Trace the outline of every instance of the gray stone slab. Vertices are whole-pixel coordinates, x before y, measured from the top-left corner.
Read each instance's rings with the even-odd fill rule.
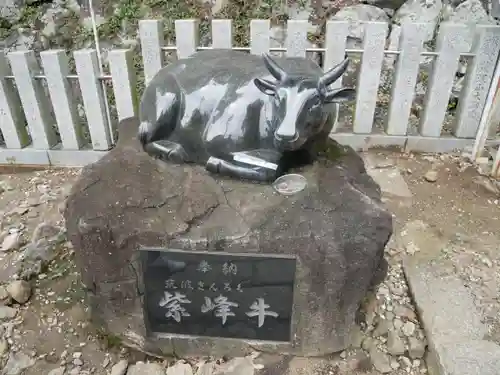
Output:
[[[412,194],[399,169],[389,160],[380,158],[373,154],[367,153],[363,155],[367,171],[367,172],[380,187],[383,195],[384,199],[398,198],[403,200],[407,203],[411,203],[412,198]]]
[[[460,280],[455,275],[451,274],[436,260],[430,260],[428,255],[433,251],[427,248],[422,257],[419,251],[415,256],[407,258],[404,262],[404,271],[423,326],[428,340],[429,352],[427,360],[430,375],[500,375],[500,347],[494,343],[484,340],[488,328],[483,324],[481,315],[475,304],[472,296]]]
[[[404,270],[413,296],[417,304],[417,308],[424,325],[426,333],[443,342],[461,340],[481,340],[487,332],[487,327],[482,323],[480,314],[469,292],[458,278],[452,275],[445,274],[441,271],[438,263],[432,264],[420,263],[414,259],[404,261]]]
[[[434,353],[439,354],[436,356],[430,356],[426,359],[430,375],[500,375],[500,347],[492,342],[484,340],[471,340],[473,341],[455,342],[451,342],[444,344],[440,344]]]

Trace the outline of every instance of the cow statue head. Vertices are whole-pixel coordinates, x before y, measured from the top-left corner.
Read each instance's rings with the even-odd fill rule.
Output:
[[[273,106],[272,115],[273,129],[275,129],[275,146],[282,151],[299,149],[308,139],[320,132],[326,120],[326,115],[333,109],[327,104],[344,102],[355,99],[355,90],[350,88],[328,89],[329,85],[339,79],[346,70],[349,62],[347,57],[339,64],[318,78],[307,78],[289,75],[268,55],[264,54],[264,63],[276,82],[272,82],[268,80],[259,78],[254,79],[254,83],[260,91],[274,98],[271,105]]]

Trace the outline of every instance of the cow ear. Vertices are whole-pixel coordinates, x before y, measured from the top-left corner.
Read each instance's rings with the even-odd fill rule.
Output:
[[[348,88],[342,88],[340,89],[330,90],[326,92],[323,97],[324,101],[328,103],[342,103],[354,100],[356,96],[356,92],[354,89]]]
[[[267,95],[274,95],[275,93],[276,86],[271,82],[267,80],[258,78],[254,78],[254,83],[259,90],[263,93]]]

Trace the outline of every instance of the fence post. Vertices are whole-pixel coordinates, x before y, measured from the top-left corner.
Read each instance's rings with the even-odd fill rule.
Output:
[[[471,37],[470,32],[470,28],[466,25],[443,23],[440,27],[436,42],[436,50],[439,54],[435,60],[428,86],[425,101],[423,115],[420,122],[420,132],[421,136],[436,137],[440,136],[452,89],[461,54],[467,52],[470,48]]]
[[[136,87],[136,81],[133,69],[132,55],[133,51],[131,50],[114,50],[109,52],[108,56],[110,67],[110,71],[112,78],[112,84],[114,92],[116,105],[118,116],[118,121],[131,117],[135,117],[137,113],[138,101]]]
[[[404,23],[402,27],[399,45],[400,53],[397,61],[394,81],[392,87],[388,118],[386,132],[390,135],[406,135],[408,130],[408,122],[413,99],[415,94],[415,87],[419,70],[420,60],[420,56],[423,49],[423,40],[427,29],[427,25],[422,23]]]
[[[326,50],[324,55],[323,64],[323,70],[326,72],[344,60],[346,53],[346,44],[348,32],[348,22],[342,21],[328,21],[326,24],[326,32],[324,46]],[[337,110],[335,121],[330,133],[331,134],[335,133],[340,124],[338,123],[339,115]],[[334,89],[340,88],[342,85],[342,78],[341,78],[331,84],[330,87]]]
[[[348,33],[348,23],[344,21],[328,21],[326,25],[325,46],[326,51],[324,57],[323,70],[327,71],[343,61],[345,56],[346,40]],[[330,85],[331,88],[339,88],[343,85],[340,79]]]
[[[74,58],[80,86],[89,130],[93,148],[95,150],[109,150],[112,146],[110,131],[107,120],[102,86],[99,81],[99,69],[96,50],[91,49],[86,50],[79,50],[74,52]]]
[[[84,142],[82,127],[79,121],[74,98],[67,77],[69,74],[68,59],[64,50],[49,50],[40,53],[42,63],[55,116],[64,149],[71,149],[75,150],[80,149]]]
[[[10,75],[10,69],[4,52],[0,52],[0,128],[7,148],[13,149],[17,149],[25,147],[30,144],[30,138],[25,123],[25,118],[19,98],[13,84],[6,80],[5,76]]]
[[[378,90],[384,55],[384,50],[388,25],[380,22],[371,22],[365,24],[365,28],[362,60],[358,78],[355,112],[353,129],[354,133],[369,134],[372,130],[374,116],[378,94]]]
[[[254,55],[261,55],[269,52],[270,44],[270,20],[254,20],[256,19],[250,21],[250,53]]]
[[[475,55],[467,70],[466,79],[456,110],[457,114],[454,133],[456,137],[463,138],[474,138],[477,133],[488,92],[500,50],[500,31],[498,26],[477,25],[472,51]]]
[[[500,95],[498,95],[498,90],[500,86],[500,57],[497,61],[492,81],[490,85],[488,94],[481,118],[475,141],[473,146],[472,155],[472,160],[476,160],[484,149],[486,141],[488,137],[491,125],[498,125],[493,123],[493,115],[500,105]]]
[[[198,21],[193,19],[186,19],[184,20],[176,20],[175,23],[176,45],[177,49],[177,56],[179,59],[188,57],[195,53],[197,49],[198,45]]]
[[[164,44],[163,27],[163,22],[159,20],[141,20],[139,23],[139,29],[141,48],[141,52],[143,60],[145,83],[146,87],[158,71],[162,68],[163,62],[163,53],[162,48]]]
[[[308,20],[288,20],[287,23],[286,50],[286,56],[291,57],[299,57],[306,58],[307,39],[308,25]]]
[[[9,53],[8,57],[18,90],[22,105],[25,113],[34,149],[50,150],[58,141],[54,127],[55,122],[50,113],[49,103],[40,82],[35,81],[33,76],[40,73],[40,69],[35,56],[34,51],[18,51]]]
[[[232,20],[219,19],[217,20],[212,20],[212,47],[219,49],[232,49]]]

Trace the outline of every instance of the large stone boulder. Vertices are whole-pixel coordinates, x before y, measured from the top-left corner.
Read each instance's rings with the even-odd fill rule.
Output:
[[[126,119],[119,125],[119,144],[99,161],[86,167],[67,200],[65,215],[68,236],[75,248],[77,262],[88,296],[93,320],[111,334],[121,337],[124,343],[149,353],[162,355],[209,354],[243,355],[257,349],[301,355],[320,355],[340,351],[347,347],[358,308],[367,291],[384,278],[387,267],[384,257],[384,248],[392,232],[392,215],[382,206],[379,187],[367,174],[361,158],[350,148],[344,148],[328,140],[320,158],[316,163],[299,170],[309,183],[303,191],[292,196],[283,196],[276,193],[271,186],[212,176],[201,167],[190,165],[176,165],[153,159],[143,152],[135,137],[138,125],[137,119]],[[169,247],[183,250],[292,255],[297,259],[295,277],[291,342],[247,342],[243,340],[178,336],[151,337],[146,334],[142,309],[143,285],[138,249],[139,245]]]
[[[435,31],[440,19],[441,13],[443,8],[443,4],[442,0],[407,0],[398,10],[395,14],[392,20],[393,23],[400,26],[406,23],[421,23],[425,24],[424,32],[425,32],[424,42],[428,42],[433,40]]]
[[[347,21],[349,25],[347,40],[347,48],[354,48],[352,49],[362,48],[363,45],[365,24],[367,22],[379,22],[387,24],[387,31],[389,28],[389,17],[384,10],[375,6],[364,4],[355,4],[355,5],[344,7],[331,17],[331,20],[336,20]]]
[[[487,12],[483,4],[480,0],[466,0],[454,7],[449,5],[444,8],[442,12],[442,21],[447,21],[453,23],[468,25],[472,30],[478,25],[493,25],[497,23]]]

